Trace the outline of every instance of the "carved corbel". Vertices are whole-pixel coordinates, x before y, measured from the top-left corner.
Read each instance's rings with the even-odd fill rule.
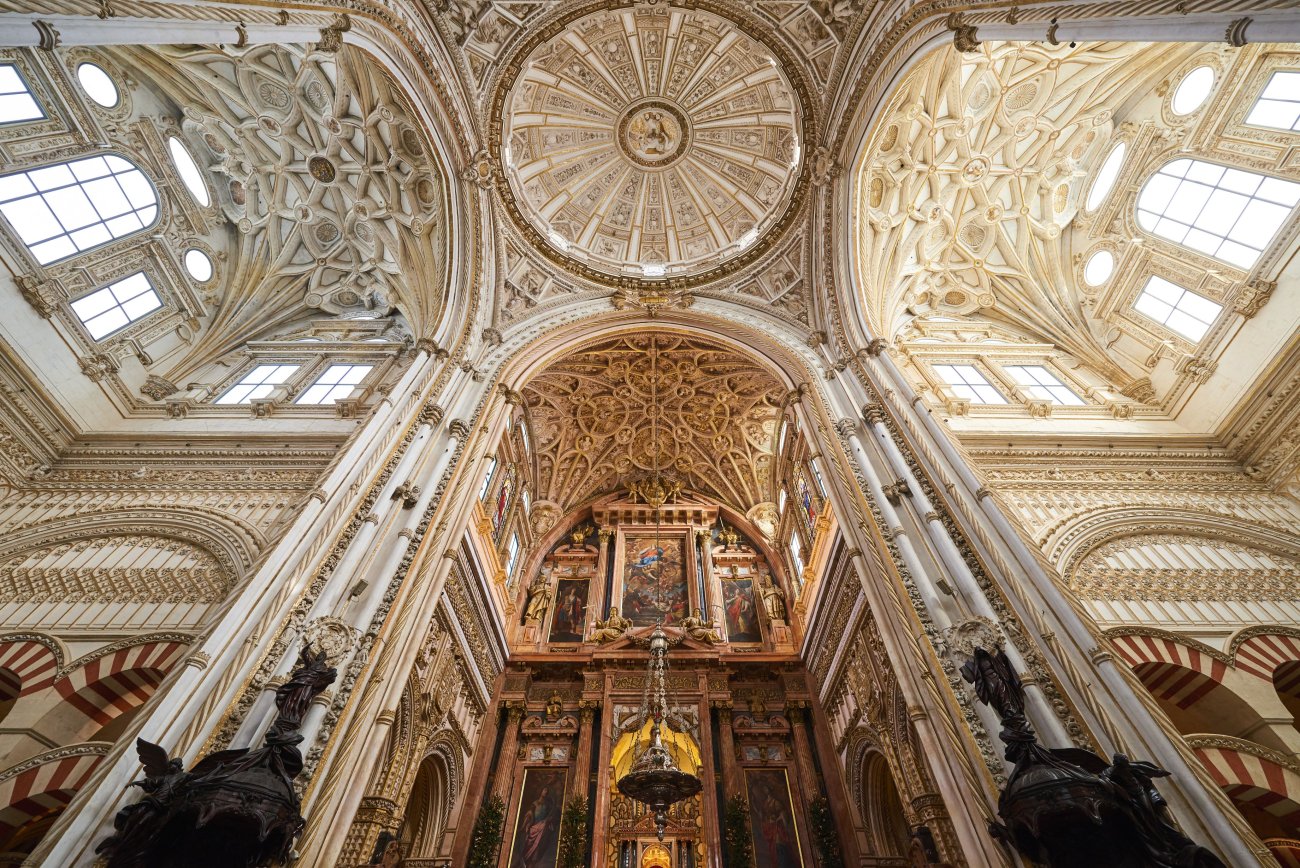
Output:
[[[160,401],[179,391],[179,387],[164,378],[153,375],[149,375],[141,388],[142,394],[156,401]]]
[[[99,353],[77,358],[82,373],[94,382],[100,382],[105,378],[119,371],[119,366],[116,360],[106,353]]]
[[[396,486],[390,499],[401,500],[403,510],[414,508],[417,504],[421,489],[408,481]]]
[[[22,296],[36,311],[41,318],[49,319],[58,307],[61,300],[59,295],[52,284],[47,281],[39,280],[31,276],[19,275],[15,279]]]
[[[335,19],[333,23],[320,31],[320,39],[316,45],[317,50],[329,53],[337,53],[343,45],[343,34],[351,30],[351,24],[350,17],[345,13],[340,13]]]
[[[1254,316],[1267,303],[1277,286],[1276,281],[1269,281],[1257,279],[1245,283],[1233,303],[1234,310],[1248,319]]]
[[[884,485],[882,489],[887,501],[892,505],[897,506],[901,505],[901,499],[905,496],[910,498],[912,494],[910,487],[907,481],[903,479],[899,479],[894,482]]]
[[[1051,401],[1039,399],[1032,399],[1027,402],[1027,410],[1032,418],[1046,419],[1052,415],[1053,405]]]
[[[1246,31],[1252,22],[1252,18],[1248,17],[1242,17],[1234,20],[1229,24],[1225,32],[1225,36],[1224,41],[1234,48],[1242,47],[1247,44],[1247,40]]]
[[[978,50],[980,43],[977,37],[977,27],[965,22],[964,14],[960,12],[949,13],[946,23],[947,29],[953,33],[953,44],[957,51],[964,53],[969,53]]]
[[[31,22],[38,32],[38,48],[48,51],[52,51],[61,44],[61,37],[58,31],[51,22],[43,20],[36,20]]]

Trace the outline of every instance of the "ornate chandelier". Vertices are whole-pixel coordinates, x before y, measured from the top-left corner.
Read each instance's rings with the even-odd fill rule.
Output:
[[[647,745],[641,749],[639,735],[634,743],[634,760],[631,770],[617,781],[618,790],[627,797],[644,804],[653,811],[658,839],[663,840],[668,820],[667,811],[671,805],[692,797],[702,791],[702,783],[696,775],[682,771],[663,739],[662,727],[670,720],[678,726],[677,731],[684,734],[691,728],[689,723],[670,707],[667,700],[667,655],[670,641],[658,623],[649,637],[650,658],[641,708],[624,730],[638,733],[648,719],[651,726]]]
[[[703,784],[696,775],[683,771],[663,739],[663,727],[670,721],[678,726],[676,732],[686,735],[692,727],[668,702],[667,681],[669,640],[660,621],[648,637],[649,659],[641,706],[623,731],[634,733],[633,752],[634,759],[631,770],[617,781],[617,789],[625,796],[646,805],[653,811],[658,840],[663,841],[668,820],[667,813],[670,806],[699,794]],[[658,464],[659,448],[657,421],[659,414],[657,387],[657,349],[651,337],[652,389],[652,441],[655,451],[655,465],[652,480],[634,491],[642,495],[656,513],[655,546],[659,546],[661,515],[659,511],[665,500],[677,496],[680,486],[667,490],[660,479]],[[640,730],[650,721],[649,739],[645,747],[641,746]]]

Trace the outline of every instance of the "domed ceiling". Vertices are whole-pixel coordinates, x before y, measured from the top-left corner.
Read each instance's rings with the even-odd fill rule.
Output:
[[[551,251],[595,276],[634,278],[687,277],[710,271],[750,249],[787,212],[798,177],[801,156],[798,101],[774,53],[728,21],[707,12],[660,6],[599,11],[573,20],[543,41],[523,49],[521,64],[502,106],[501,161],[514,213]]]

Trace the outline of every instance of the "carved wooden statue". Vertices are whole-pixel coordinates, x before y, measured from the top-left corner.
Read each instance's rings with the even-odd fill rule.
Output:
[[[291,855],[293,843],[305,824],[293,782],[303,768],[299,728],[311,701],[336,679],[336,670],[328,665],[326,654],[305,648],[288,680],[277,689],[275,701],[278,713],[260,748],[227,750],[208,755],[187,771],[160,746],[137,738],[137,749],[146,776],[132,785],[144,790],[144,799],[120,810],[114,820],[115,833],[96,847],[109,868],[250,868],[285,864]]]
[[[526,620],[539,622],[544,618],[552,600],[552,592],[545,576],[539,574],[529,587],[525,615]]]
[[[1226,868],[1211,851],[1192,842],[1168,820],[1165,802],[1151,782],[1170,773],[1117,753],[1110,764],[1093,752],[1078,748],[1048,749],[1039,745],[1025,715],[1024,690],[1005,653],[975,648],[971,659],[960,672],[971,683],[979,700],[996,710],[1003,727],[999,735],[1006,747],[1005,757],[1015,764],[998,802],[1002,823],[990,823],[990,832],[1033,863],[1054,868]]]
[[[784,591],[769,579],[763,582],[760,588],[765,609],[770,620],[775,621],[784,621],[787,613]]]

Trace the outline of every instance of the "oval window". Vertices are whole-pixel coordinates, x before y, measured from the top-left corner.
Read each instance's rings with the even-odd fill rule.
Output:
[[[207,206],[210,202],[208,191],[198,167],[184,144],[177,137],[171,136],[168,142],[169,149],[175,166],[181,179],[194,198],[203,206]]]
[[[209,257],[200,250],[192,248],[185,253],[184,260],[184,266],[191,277],[197,282],[204,283],[211,279],[213,275],[213,266]]]
[[[1127,142],[1120,142],[1110,152],[1097,175],[1086,200],[1086,210],[1091,211],[1096,209],[1104,200],[1114,186],[1125,157],[1127,148]]]
[[[1215,82],[1215,71],[1209,66],[1201,66],[1194,69],[1185,76],[1177,87],[1171,102],[1171,110],[1178,115],[1186,115],[1200,108],[1209,96]]]
[[[118,89],[108,74],[96,64],[85,62],[78,66],[76,72],[78,80],[84,91],[94,102],[103,107],[110,108],[117,106],[121,98]]]
[[[1108,250],[1102,250],[1093,254],[1086,263],[1084,273],[1085,282],[1091,286],[1098,286],[1109,279],[1114,269],[1114,257]]]

